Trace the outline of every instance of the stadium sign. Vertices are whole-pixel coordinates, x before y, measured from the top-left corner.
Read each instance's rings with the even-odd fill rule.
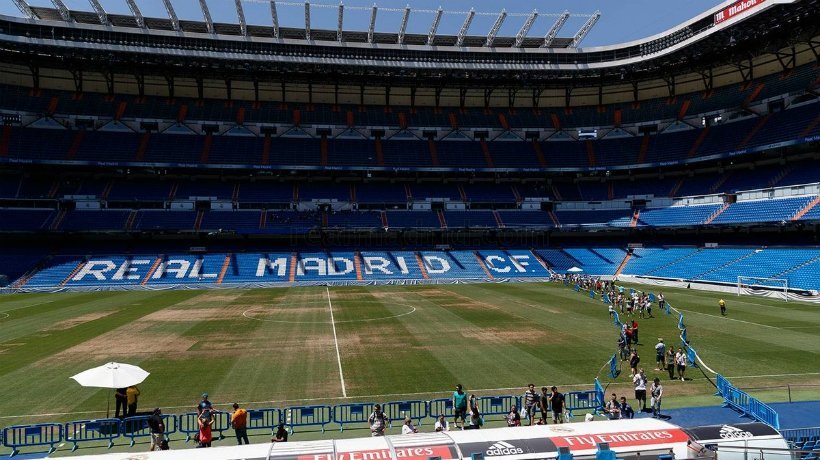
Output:
[[[766,0],[740,0],[716,13],[714,17],[714,24],[717,25],[734,17],[761,5]]]
[[[596,434],[554,437],[552,440],[557,447],[567,447],[575,449],[584,448],[594,448],[600,443],[607,443],[612,447],[637,446],[663,444],[667,443],[684,442],[689,439],[687,434],[679,429],[667,429],[663,430],[629,431],[616,432],[601,434]]]

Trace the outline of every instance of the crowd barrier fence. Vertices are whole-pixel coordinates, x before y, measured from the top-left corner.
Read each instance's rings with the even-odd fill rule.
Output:
[[[433,418],[443,415],[448,419],[454,417],[454,409],[453,402],[452,398],[441,398],[439,399],[435,399],[428,402],[428,415]]]
[[[254,430],[267,429],[272,431],[281,423],[283,423],[283,414],[282,410],[275,408],[269,408],[265,409],[254,409],[248,410],[248,418],[246,427],[249,431]]]
[[[21,447],[42,446],[49,446],[48,454],[50,454],[56,450],[56,446],[63,441],[63,425],[58,423],[43,423],[45,424],[9,426],[2,430],[2,437],[3,445],[12,449],[11,457],[16,455]]]
[[[745,392],[733,386],[726,378],[717,373],[716,378],[717,395],[720,395],[724,400],[723,406],[733,408],[741,412],[741,416],[747,415],[753,418],[769,425],[776,429],[780,429],[779,418],[779,414],[769,406]]]
[[[73,452],[82,444],[106,442],[111,449],[117,439],[126,439],[133,448],[137,440],[151,437],[148,423],[149,415],[123,419],[113,418],[71,421],[63,424],[51,423],[9,426],[0,430],[2,445],[12,449],[12,455],[19,453],[21,448],[48,446],[51,453],[59,443],[66,442],[71,443]],[[285,424],[292,434],[296,426],[319,426],[324,433],[326,425],[334,422],[340,425],[340,431],[348,424],[366,423],[375,403],[367,402],[335,405],[295,406],[284,409],[274,408],[249,409],[247,430],[273,429],[280,423]],[[442,414],[449,418],[453,415],[452,401],[449,397],[427,401],[420,400],[387,402],[381,405],[389,421],[403,420],[407,415],[420,427],[427,417],[434,419]],[[172,434],[183,434],[185,442],[189,442],[199,430],[197,412],[178,414],[167,414],[162,416],[166,427],[165,436],[170,440]],[[521,398],[509,394],[478,397],[476,403],[483,416],[508,415],[513,405],[521,408]],[[567,402],[566,406],[571,416],[573,410],[599,410],[603,400],[603,390],[596,378],[595,390],[584,392],[571,392],[566,394]],[[215,411],[212,430],[219,439],[225,439],[223,432],[231,429],[229,412]],[[766,409],[752,406],[747,409],[750,414],[762,414]]]
[[[130,447],[134,446],[137,438],[150,438],[151,434],[150,428],[148,422],[151,417],[149,414],[144,416],[130,417],[122,420],[120,426],[121,435],[126,438],[130,439]],[[171,434],[175,433],[177,429],[177,417],[172,415],[161,415],[165,429],[164,433],[166,437]]]
[[[319,426],[324,434],[326,424],[332,423],[332,411],[330,406],[324,405],[316,405],[312,406],[298,406],[290,407],[285,410],[285,424],[293,434],[295,427],[308,426]]]
[[[495,415],[502,415],[506,416],[511,410],[514,404],[520,411],[521,407],[519,398],[511,395],[497,395],[495,396],[489,396],[479,397],[476,399],[476,403],[482,416]]]
[[[87,442],[92,442],[108,441],[108,448],[113,447],[115,439],[121,437],[121,420],[116,418],[107,418],[109,419],[85,420],[67,422],[64,426],[64,436],[65,440],[72,443],[72,451],[76,451],[80,443]]]
[[[369,416],[373,411],[375,403],[358,403],[337,405],[333,407],[333,420],[340,425],[340,431],[344,431],[344,425],[356,423],[367,423]]]
[[[409,417],[420,426],[422,424],[422,420],[428,416],[428,409],[426,401],[416,400],[411,400],[407,401],[386,402],[382,406],[384,412],[392,427],[392,422],[402,420],[406,417]]]

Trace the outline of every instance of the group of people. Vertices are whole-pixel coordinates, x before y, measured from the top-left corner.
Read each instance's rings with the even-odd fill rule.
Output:
[[[115,418],[134,417],[136,413],[140,391],[136,385],[133,385],[126,388],[119,388],[115,390]]]
[[[212,403],[209,399],[208,393],[202,393],[200,402],[196,406],[198,430],[194,438],[198,448],[210,448],[213,440],[213,426],[216,420],[216,415],[219,411],[214,408]],[[148,420],[148,424],[151,434],[151,441],[150,450],[168,450],[168,442],[165,436],[165,425],[160,408],[155,408]],[[235,434],[238,445],[250,444],[247,432],[248,412],[237,403],[233,403],[230,421]],[[288,432],[282,423],[280,423],[275,434],[271,437],[271,442],[288,442]]]
[[[566,411],[565,397],[562,393],[558,392],[557,387],[542,387],[540,392],[536,391],[534,384],[529,384],[522,397],[523,413],[524,418],[529,420],[529,425],[537,424],[544,425],[548,423],[548,419],[552,418],[553,423],[564,423]],[[434,431],[450,431],[451,425],[454,429],[465,430],[480,429],[484,424],[484,418],[479,408],[478,397],[474,394],[467,395],[461,384],[457,384],[452,396],[453,418],[452,425],[448,422],[443,414],[439,415],[434,425]],[[384,436],[389,420],[379,404],[375,404],[374,409],[368,418],[368,422],[372,436]],[[516,405],[512,405],[510,411],[505,418],[507,425],[511,427],[522,426],[522,414]],[[418,429],[410,417],[405,417],[402,427],[402,434],[410,434],[417,433]]]
[[[633,376],[633,383],[635,387],[635,398],[637,402],[638,410],[642,412],[651,411],[655,418],[661,417],[661,406],[663,395],[663,387],[658,377],[654,378],[652,385],[647,389],[647,379],[642,368],[639,373]],[[625,396],[619,397],[613,392],[610,399],[604,407],[604,412],[610,420],[633,418],[635,414],[635,410],[629,405]],[[650,397],[649,407],[647,407],[647,391]]]

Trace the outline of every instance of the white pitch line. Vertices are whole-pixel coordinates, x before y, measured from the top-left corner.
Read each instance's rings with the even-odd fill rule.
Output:
[[[336,354],[342,390],[342,394],[344,398],[347,398],[346,387],[344,379],[343,370],[341,362],[339,345],[337,335],[335,324],[331,299],[329,291],[329,287],[326,286],[326,290],[333,332]]]
[[[734,321],[766,328],[781,329],[781,328],[774,326],[757,323],[742,320],[709,314],[695,311],[672,308],[679,311],[707,316],[715,318],[719,318],[730,321]]]

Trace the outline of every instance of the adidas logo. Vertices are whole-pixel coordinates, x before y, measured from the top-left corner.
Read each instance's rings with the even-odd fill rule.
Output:
[[[495,456],[514,455],[523,454],[524,450],[506,442],[502,441],[498,441],[489,447],[485,452],[485,456]]]
[[[723,425],[719,432],[719,436],[724,439],[735,439],[750,438],[754,436],[751,432],[746,431],[739,428],[727,425]]]

